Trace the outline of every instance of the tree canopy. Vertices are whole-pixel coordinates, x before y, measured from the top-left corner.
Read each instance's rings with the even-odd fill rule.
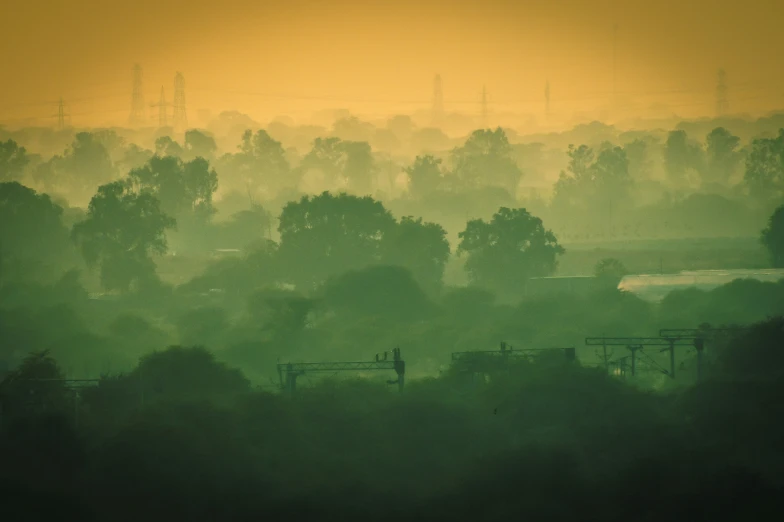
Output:
[[[459,234],[461,241],[458,247],[458,253],[467,255],[465,268],[472,282],[505,294],[522,294],[528,278],[552,275],[557,267],[557,256],[564,253],[564,248],[558,244],[556,237],[551,231],[545,229],[541,219],[531,215],[525,208],[513,209],[503,207],[494,215],[489,223],[479,219],[469,221],[464,231]]]
[[[108,290],[128,291],[134,283],[143,283],[155,278],[155,265],[151,256],[164,254],[167,249],[165,231],[174,227],[177,222],[161,210],[159,201],[149,192],[135,193],[127,182],[118,181],[100,187],[90,202],[86,219],[73,226],[72,235],[89,266],[99,266],[102,285]]]

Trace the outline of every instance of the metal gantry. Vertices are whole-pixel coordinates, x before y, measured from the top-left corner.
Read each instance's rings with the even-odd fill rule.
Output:
[[[280,381],[290,395],[296,391],[296,381],[298,377],[307,373],[320,372],[367,371],[394,370],[398,378],[393,381],[388,381],[389,384],[397,384],[400,391],[404,389],[405,363],[401,357],[400,348],[394,348],[392,351],[393,359],[388,359],[389,352],[385,352],[381,355],[377,354],[374,361],[350,362],[328,362],[282,363],[277,365]]]
[[[695,346],[693,338],[678,338],[674,337],[670,338],[658,337],[590,337],[585,339],[586,346],[600,346],[604,347],[605,365],[607,365],[606,350],[606,346],[624,346],[631,351],[631,375],[635,377],[636,371],[637,352],[647,346],[666,347],[659,351],[669,351],[670,357],[670,370],[666,372],[673,378],[675,377],[675,346]]]
[[[472,382],[475,382],[476,374],[486,374],[506,368],[512,362],[527,358],[533,353],[563,351],[566,360],[571,361],[575,359],[575,347],[553,348],[532,348],[516,349],[505,342],[501,342],[499,350],[454,352],[451,357],[453,367],[459,366],[465,372],[470,373]]]

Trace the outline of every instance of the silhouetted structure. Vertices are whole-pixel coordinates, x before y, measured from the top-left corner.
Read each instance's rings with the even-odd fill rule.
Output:
[[[184,130],[187,126],[187,119],[185,97],[185,86],[184,77],[181,72],[177,72],[174,83],[173,116],[173,125],[176,130]]]
[[[140,65],[136,64],[133,70],[133,84],[131,110],[130,118],[129,120],[131,125],[140,125],[146,120],[145,115],[145,107],[143,91],[143,82],[142,69]]]
[[[165,93],[164,88],[162,85],[159,102],[155,104],[150,105],[158,109],[158,124],[160,128],[168,127],[168,114],[167,109],[168,105],[165,98]]]
[[[394,370],[399,378],[394,381],[388,381],[388,384],[397,384],[401,393],[404,387],[405,363],[401,357],[400,347],[392,350],[393,360],[388,360],[388,352],[384,352],[383,358],[377,354],[374,361],[358,362],[334,362],[312,363],[283,363],[277,365],[280,380],[281,384],[289,394],[294,394],[296,390],[296,381],[298,377],[307,373],[320,372],[365,371]]]
[[[58,105],[58,130],[63,131],[66,126],[66,118],[64,101],[61,96]]]

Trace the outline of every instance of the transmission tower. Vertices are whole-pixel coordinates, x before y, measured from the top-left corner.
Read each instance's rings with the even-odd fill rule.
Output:
[[[65,104],[61,96],[58,103],[58,130],[63,131],[66,127],[66,118],[70,119],[69,115],[65,113]]]
[[[723,69],[720,69],[717,74],[717,87],[716,110],[717,116],[725,116],[729,111],[729,102],[727,96],[726,73]]]
[[[441,121],[444,115],[444,106],[443,99],[442,82],[440,74],[436,74],[434,81],[434,91],[432,113],[433,122],[437,123]]]
[[[143,82],[142,69],[140,65],[136,64],[133,69],[133,80],[132,103],[130,119],[129,120],[131,125],[141,125],[145,120],[145,105],[143,91]]]
[[[181,72],[177,72],[174,82],[173,116],[173,125],[176,130],[184,130],[187,126],[187,119],[185,101],[185,86],[184,77]]]
[[[546,82],[544,94],[545,96],[545,118],[548,122],[550,118],[550,85],[548,79]]]
[[[486,128],[488,123],[488,110],[487,93],[486,86],[483,86],[481,106],[481,124],[483,128]]]
[[[152,104],[151,107],[157,108],[158,112],[158,116],[159,128],[164,128],[168,126],[167,110],[169,105],[166,101],[164,87],[161,87],[160,99],[157,104]]]

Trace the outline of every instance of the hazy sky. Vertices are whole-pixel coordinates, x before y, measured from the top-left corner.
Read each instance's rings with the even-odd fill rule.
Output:
[[[132,65],[138,61],[144,68],[146,101],[155,102],[163,85],[171,102],[175,71],[184,72],[189,113],[193,121],[199,109],[239,109],[264,121],[278,114],[302,115],[321,108],[345,107],[365,114],[429,107],[434,73],[442,74],[447,110],[477,111],[483,84],[487,87],[493,111],[542,111],[545,79],[551,80],[553,112],[590,111],[609,103],[613,87],[612,25],[618,23],[616,88],[620,98],[629,98],[640,108],[663,102],[684,115],[709,115],[713,112],[716,70],[723,66],[728,73],[732,110],[756,112],[784,108],[784,70],[782,66],[784,1],[662,0],[639,1],[581,0],[434,0],[278,0],[138,0],[120,3],[112,0],[30,0],[5,4],[0,22],[0,121],[24,117],[51,118],[56,112],[56,101],[61,94],[67,100],[74,123],[123,122],[129,115]]]

